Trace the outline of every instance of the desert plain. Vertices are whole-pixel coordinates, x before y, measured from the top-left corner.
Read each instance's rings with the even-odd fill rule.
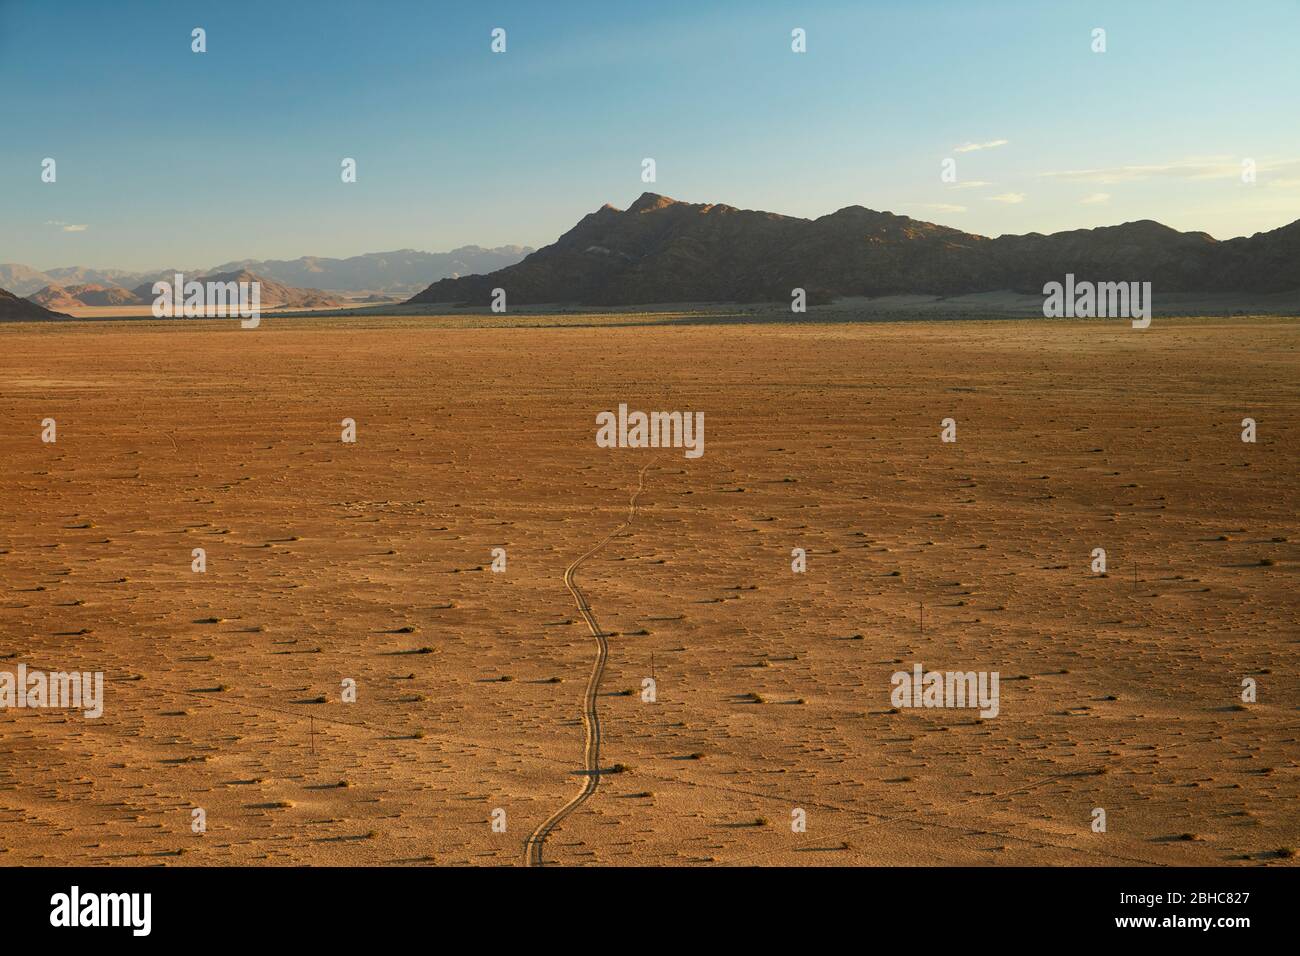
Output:
[[[435,317],[267,318],[253,331],[230,321],[108,321],[0,326],[0,666],[104,672],[104,715],[45,709],[0,709],[0,865],[524,865],[527,837],[586,785],[584,695],[598,645],[565,583],[565,569],[621,525],[645,469],[633,519],[574,572],[609,647],[595,699],[600,723],[597,787],[544,838],[546,865],[1292,865],[1300,833],[1296,454],[1300,405],[1300,328],[1293,318],[1159,318],[1141,331],[1122,321],[725,322],[622,314],[484,327]],[[1000,673],[1000,712],[892,707],[890,675],[912,667]],[[705,412],[705,451],[596,447],[596,414],[618,407]],[[1256,420],[1257,441],[1242,442],[1243,418]],[[57,442],[41,441],[44,419],[57,421]],[[506,570],[492,572],[493,548],[505,548]],[[355,421],[356,442],[341,441],[343,419]]]

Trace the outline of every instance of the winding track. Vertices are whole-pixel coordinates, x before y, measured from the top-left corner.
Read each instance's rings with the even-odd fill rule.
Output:
[[[608,644],[585,597],[575,579],[575,572],[580,565],[598,552],[632,523],[637,513],[637,500],[644,488],[648,462],[638,474],[638,486],[630,498],[627,518],[596,545],[575,560],[565,570],[564,581],[597,644],[597,652],[584,696],[583,722],[585,727],[584,782],[577,794],[540,824],[525,841],[525,866],[541,866],[544,840],[563,820],[597,790],[600,778],[600,727],[597,709],[597,695],[608,656]]]

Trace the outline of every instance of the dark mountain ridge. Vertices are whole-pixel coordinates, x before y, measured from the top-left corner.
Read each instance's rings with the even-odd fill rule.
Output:
[[[6,290],[0,288],[0,321],[12,321],[62,319],[71,318],[68,315],[47,309],[38,304],[17,296]]]
[[[608,306],[685,302],[789,301],[792,288],[805,288],[811,303],[840,297],[906,294],[956,295],[1000,291],[1040,294],[1044,284],[1072,273],[1078,281],[1150,281],[1155,292],[1228,292],[1273,293],[1300,289],[1300,221],[1266,233],[1221,242],[1202,232],[1182,233],[1151,220],[1043,235],[1036,233],[990,238],[892,213],[851,206],[812,220],[715,204],[691,204],[647,192],[625,211],[606,205],[589,214],[556,241],[514,264],[488,274],[441,279],[411,299],[411,303],[489,304],[494,287],[506,289],[508,304],[570,304]]]

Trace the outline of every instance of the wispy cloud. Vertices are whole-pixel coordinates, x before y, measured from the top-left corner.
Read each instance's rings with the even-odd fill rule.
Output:
[[[1017,204],[1022,202],[1027,198],[1026,194],[1017,192],[1009,192],[993,196],[985,197],[988,201],[992,201],[1007,204]]]
[[[993,182],[983,181],[967,181],[948,184],[948,188],[953,189],[963,189],[987,187],[993,185]]]
[[[1096,192],[1084,197],[1080,200],[1080,204],[1089,205],[1094,205],[1107,204],[1111,198],[1111,194],[1103,192]]]
[[[1041,178],[1052,178],[1066,181],[1111,184],[1163,178],[1194,180],[1241,179],[1243,157],[1213,156],[1189,158],[1162,164],[1133,165],[1047,172],[1039,174]],[[1257,173],[1263,178],[1262,174],[1300,168],[1300,160],[1256,162]]]
[[[62,221],[52,221],[45,221],[45,225],[59,227],[65,232],[84,232],[89,228],[87,224],[75,224]]]
[[[970,142],[960,145],[954,148],[955,152],[962,153],[999,147],[1008,144],[1010,140],[1004,139],[998,139],[979,143]]]

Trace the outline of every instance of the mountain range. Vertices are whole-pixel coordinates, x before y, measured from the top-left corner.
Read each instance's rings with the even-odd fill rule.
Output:
[[[441,278],[491,272],[518,262],[533,250],[529,247],[511,245],[493,248],[469,245],[444,253],[430,253],[407,249],[390,252],[368,254],[342,259],[303,257],[293,260],[242,260],[219,265],[212,271],[223,272],[244,269],[286,285],[341,292],[375,292],[396,295],[408,295]]]
[[[201,276],[185,276],[186,281],[227,283],[256,282],[260,284],[259,295],[261,308],[324,308],[342,304],[338,297],[315,289],[292,287],[245,269],[238,269],[230,271],[221,271]],[[151,304],[154,300],[153,281],[146,281],[129,291],[137,302]]]
[[[142,300],[134,293],[118,286],[89,283],[68,286],[48,285],[35,294],[27,296],[28,300],[49,309],[58,310],[88,306],[112,306],[140,304]]]
[[[30,302],[51,310],[66,310],[95,306],[151,306],[155,298],[152,280],[147,280],[130,290],[117,285],[85,284],[64,286],[50,285],[27,297]],[[316,309],[344,305],[338,297],[315,289],[305,289],[287,286],[246,270],[241,270],[198,276],[186,276],[186,281],[213,282],[259,282],[260,308]],[[175,275],[163,277],[173,281]]]
[[[202,270],[163,269],[143,272],[73,266],[40,271],[19,263],[0,264],[0,286],[20,296],[30,296],[49,286],[64,288],[88,285],[130,288],[163,279],[170,281],[175,272],[216,274],[246,271],[286,286],[352,293],[384,293],[396,297],[408,296],[440,278],[493,271],[517,262],[532,251],[530,247],[510,246],[487,248],[472,245],[439,254],[408,249],[362,255],[341,259],[309,256],[291,260],[237,260]]]
[[[508,304],[562,304],[609,306],[664,303],[790,301],[793,288],[805,288],[810,304],[840,297],[906,294],[956,295],[1001,291],[1041,294],[1043,285],[1072,273],[1078,281],[1150,281],[1155,292],[1300,292],[1300,221],[1250,237],[1219,241],[1203,232],[1181,232],[1150,220],[1049,234],[1006,235],[990,238],[896,214],[851,206],[813,220],[716,204],[693,204],[646,192],[625,211],[608,204],[586,216],[553,243],[491,274],[438,279],[409,302],[489,305],[495,288],[505,288]]]
[[[793,288],[803,288],[811,305],[846,297],[918,294],[949,296],[991,292],[1042,294],[1043,285],[1072,274],[1077,282],[1150,281],[1154,293],[1296,294],[1300,308],[1300,221],[1253,236],[1220,241],[1203,232],[1181,232],[1151,220],[1054,233],[986,237],[900,215],[851,206],[813,220],[716,204],[696,204],[646,192],[625,211],[605,204],[545,248],[467,246],[444,254],[404,250],[339,259],[243,260],[185,276],[208,281],[260,281],[263,308],[329,308],[349,293],[374,300],[424,287],[409,303],[487,306],[496,288],[506,289],[508,304],[603,306],[703,302],[789,302]],[[144,305],[152,302],[152,282],[172,278],[176,270],[143,273],[70,267],[40,272],[19,264],[0,265],[0,287],[31,297],[33,306],[55,311],[91,305]],[[12,303],[4,299],[6,317],[42,317]]]

